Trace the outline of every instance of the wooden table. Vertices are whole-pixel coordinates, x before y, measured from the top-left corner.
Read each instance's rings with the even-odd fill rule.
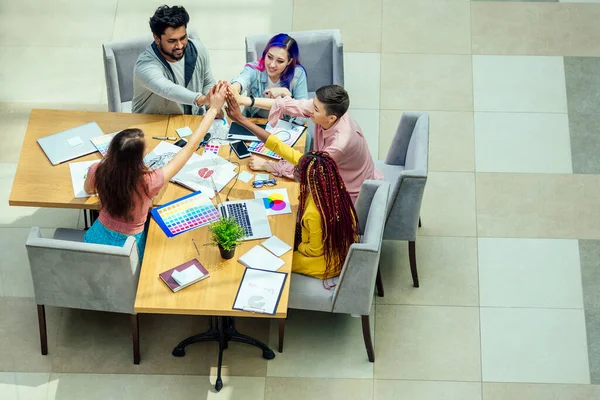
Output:
[[[152,220],[148,234],[145,253],[136,296],[135,311],[141,313],[154,313],[231,316],[248,317],[286,318],[290,281],[288,277],[275,315],[267,315],[231,310],[245,267],[236,260],[239,257],[263,240],[246,241],[239,245],[234,258],[230,260],[221,259],[218,248],[214,246],[205,246],[201,245],[210,242],[208,228],[203,227],[169,239]],[[211,277],[174,294],[158,277],[159,273],[185,262],[196,257],[210,273]],[[277,188],[286,188],[292,205],[292,213],[269,217],[272,233],[288,244],[293,245],[295,232],[295,224],[298,207],[299,186],[296,182],[283,178],[277,178]],[[170,117],[166,136],[176,135],[175,129],[189,125],[193,131],[199,124],[202,117],[182,115]],[[253,199],[253,185],[238,180],[229,196],[229,200]],[[171,185],[162,197],[176,198],[191,192],[177,185]],[[278,271],[291,273],[292,251],[281,257],[286,264]],[[230,159],[240,163],[242,170],[248,170],[249,157],[240,161],[233,152]],[[235,177],[220,193],[222,202],[235,181]],[[221,146],[220,155],[226,159],[229,155],[229,146]],[[295,144],[298,149],[304,149],[305,135]],[[197,254],[192,242],[193,237],[201,251]]]
[[[274,353],[267,345],[236,330],[234,317],[256,317],[279,318],[280,337],[287,311],[290,283],[291,279],[288,274],[275,315],[245,312],[231,309],[246,267],[238,262],[237,258],[265,239],[244,242],[237,247],[235,257],[230,260],[223,260],[216,246],[202,246],[210,241],[208,227],[203,227],[169,239],[155,222],[151,221],[146,244],[146,248],[134,308],[137,313],[153,313],[207,315],[211,316],[209,329],[205,332],[186,338],[176,345],[172,354],[178,357],[184,356],[186,346],[199,342],[218,341],[219,348],[215,389],[219,392],[223,385],[221,374],[223,354],[229,341],[236,341],[255,346],[261,349],[263,358],[270,359],[275,357]],[[185,262],[196,257],[210,273],[210,277],[173,294],[159,278],[161,272]],[[268,217],[273,234],[292,246],[294,242],[295,222],[298,209],[299,185],[295,182],[282,178],[277,178],[277,188],[287,188],[293,213]],[[229,200],[252,199],[254,189],[251,184],[240,181],[235,182],[235,178],[220,191],[223,202],[229,193]],[[170,117],[166,136],[173,136],[177,128],[188,126],[194,131],[203,117],[185,116]],[[229,146],[220,146],[220,156],[239,162],[241,170],[248,170],[248,158],[240,160],[236,155],[229,152]],[[291,251],[281,257],[285,263],[278,271],[290,274],[293,254]],[[179,197],[180,188],[169,187],[165,193],[167,197]],[[192,238],[201,246],[198,256]],[[304,148],[305,136],[297,144],[298,148]]]
[[[37,139],[74,127],[90,122],[95,121],[106,134],[132,127],[136,127],[143,130],[150,149],[155,147],[159,141],[151,138],[153,136],[164,136],[168,125],[169,115],[154,115],[62,110],[46,110],[34,109],[31,113],[24,140],[9,200],[9,206],[27,206],[57,208],[99,209],[98,198],[94,196],[87,198],[75,198],[72,187],[70,171],[68,163],[53,166],[37,143]],[[78,162],[102,159],[100,153],[96,152],[72,161]]]

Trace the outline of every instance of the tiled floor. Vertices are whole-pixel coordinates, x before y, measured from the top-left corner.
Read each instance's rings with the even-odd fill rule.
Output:
[[[225,354],[225,387],[218,395],[213,389],[217,352],[214,344],[194,345],[182,360],[169,355],[177,341],[203,329],[207,319],[187,316],[141,315],[142,364],[131,364],[128,320],[124,316],[47,307],[49,355],[40,356],[33,288],[23,244],[31,225],[41,226],[48,236],[56,226],[76,227],[82,223],[78,211],[8,207],[8,197],[31,107],[107,110],[100,44],[107,41],[149,34],[147,20],[158,5],[144,0],[0,1],[0,202],[0,399],[212,399],[535,400],[600,399],[600,115],[600,0],[523,1],[411,0],[261,0],[182,1],[191,14],[191,26],[209,49],[215,77],[226,80],[239,72],[244,62],[244,37],[249,34],[339,27],[344,42],[346,86],[351,95],[351,115],[362,125],[373,157],[384,158],[403,110],[429,110],[431,117],[429,178],[422,207],[423,226],[417,243],[421,288],[411,287],[406,243],[385,242],[381,259],[387,295],[376,300],[372,317],[377,361],[369,364],[363,345],[359,320],[348,316],[291,311],[287,326],[285,352],[267,363],[255,349],[233,343]],[[277,328],[266,320],[240,320],[241,329],[275,345]]]

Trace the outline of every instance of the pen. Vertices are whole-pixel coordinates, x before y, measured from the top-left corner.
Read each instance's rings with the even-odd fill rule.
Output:
[[[154,136],[151,138],[159,140],[177,140],[177,138],[175,137],[159,136]]]
[[[198,248],[195,242],[194,238],[192,238],[192,241],[196,250],[198,255],[200,255]]]

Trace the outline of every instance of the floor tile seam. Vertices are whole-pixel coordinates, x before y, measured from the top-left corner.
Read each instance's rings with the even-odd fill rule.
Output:
[[[504,110],[486,110],[466,109],[455,109],[433,108],[404,107],[380,107],[379,110],[382,111],[397,111],[416,110],[430,112],[442,112],[465,113],[486,113],[509,114],[555,114],[566,115],[578,112],[572,111],[561,111],[557,112],[551,111],[526,111]],[[600,115],[600,113],[580,113],[578,114],[595,115]]]
[[[587,176],[600,176],[600,173],[554,173],[550,172],[546,173],[534,172],[514,172],[510,171],[504,172],[480,171],[474,171],[473,173],[477,175],[478,174],[503,175],[501,174],[508,175],[540,175],[546,177],[549,175],[560,176],[566,176],[564,177],[573,176],[580,176],[578,175]]]
[[[452,308],[485,309],[494,309],[535,310],[546,310],[569,311],[584,311],[584,307],[561,307],[517,306],[504,306],[496,305],[498,306],[490,305],[481,306],[471,305],[459,305],[437,304],[424,304],[394,303],[377,303],[377,307],[408,307],[431,308]]]

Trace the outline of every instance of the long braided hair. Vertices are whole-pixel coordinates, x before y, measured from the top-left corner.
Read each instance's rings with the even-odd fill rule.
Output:
[[[323,281],[325,288],[329,289],[335,285],[327,285],[327,279],[336,276],[340,273],[350,246],[358,240],[358,221],[355,209],[350,196],[340,175],[336,163],[327,152],[317,151],[311,151],[303,156],[296,167],[300,180],[300,193],[298,217],[296,228],[296,243],[301,243],[301,222],[305,209],[307,197],[311,195],[321,217],[321,221],[323,236],[324,255],[326,266]]]

